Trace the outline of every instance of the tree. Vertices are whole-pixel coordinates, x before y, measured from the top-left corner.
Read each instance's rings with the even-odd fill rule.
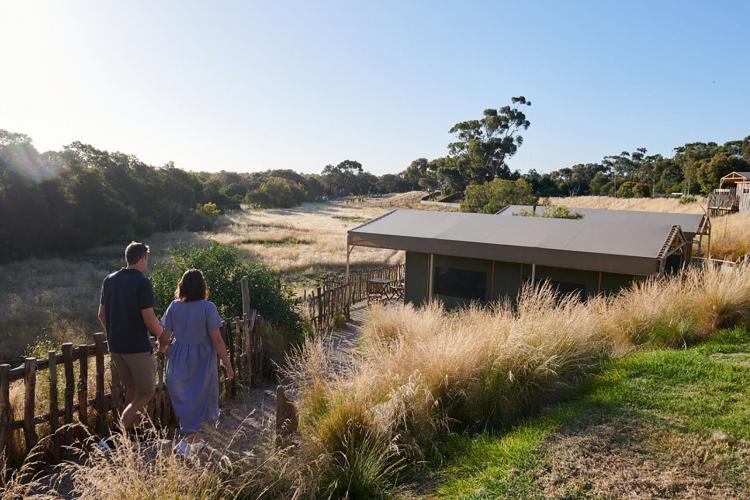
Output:
[[[725,176],[733,171],[745,171],[750,170],[750,163],[739,156],[731,155],[722,152],[715,155],[709,159],[703,159],[697,162],[695,170],[695,174],[696,180],[703,193],[707,194],[718,188],[721,177]]]
[[[361,163],[351,160],[345,160],[334,166],[329,164],[324,167],[321,175],[323,183],[329,195],[333,197],[345,196],[354,193],[358,184],[356,176],[364,171]]]
[[[511,98],[511,105],[495,109],[485,109],[482,119],[465,121],[455,124],[449,131],[456,136],[456,140],[449,145],[450,157],[463,159],[455,165],[465,179],[464,185],[471,183],[479,184],[496,178],[507,179],[514,178],[507,164],[507,160],[515,154],[524,141],[519,132],[528,129],[530,123],[522,109],[523,106],[530,106],[531,102],[522,96]],[[515,179],[519,176],[516,172]]]
[[[259,188],[248,193],[246,197],[247,203],[262,208],[289,208],[299,205],[305,198],[305,188],[296,182],[285,178],[272,176],[268,178]]]
[[[462,212],[470,212],[495,213],[502,208],[508,205],[515,204],[530,204],[535,203],[536,198],[533,194],[531,186],[525,179],[510,180],[500,179],[493,179],[495,180],[482,184],[475,184],[467,187],[460,205]]]

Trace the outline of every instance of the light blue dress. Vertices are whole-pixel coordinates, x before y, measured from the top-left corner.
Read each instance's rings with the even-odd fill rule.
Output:
[[[219,393],[217,354],[208,334],[221,326],[222,320],[215,305],[207,300],[184,302],[175,299],[169,306],[162,319],[163,328],[173,332],[173,340],[167,355],[166,381],[169,395],[183,433],[199,432],[202,421],[217,420],[219,413],[218,401]]]

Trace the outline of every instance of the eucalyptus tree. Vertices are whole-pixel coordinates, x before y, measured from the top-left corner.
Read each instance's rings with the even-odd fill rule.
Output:
[[[495,109],[485,109],[481,119],[470,120],[457,123],[449,131],[456,136],[456,140],[449,144],[450,157],[463,159],[458,164],[460,173],[465,177],[467,183],[482,183],[498,178],[510,179],[514,177],[507,164],[507,160],[515,154],[524,141],[521,132],[529,128],[531,122],[527,119],[524,109],[532,104],[523,95],[511,98],[511,104]]]

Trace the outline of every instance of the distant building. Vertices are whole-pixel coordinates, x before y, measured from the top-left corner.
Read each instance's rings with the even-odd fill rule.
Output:
[[[533,208],[512,206],[495,215],[483,214],[410,210],[395,210],[349,231],[347,237],[348,251],[355,245],[406,251],[405,302],[421,304],[437,298],[450,307],[463,305],[472,301],[484,302],[505,299],[516,300],[523,283],[547,281],[563,293],[575,292],[584,297],[615,292],[650,275],[680,270],[689,262],[694,240],[710,233],[710,222],[702,215],[583,209],[574,209],[584,216],[575,220],[513,215],[516,210]]]
[[[708,202],[709,212],[712,216],[719,215],[723,215],[734,212],[750,212],[750,172],[731,172],[720,179],[720,187],[708,196]]]

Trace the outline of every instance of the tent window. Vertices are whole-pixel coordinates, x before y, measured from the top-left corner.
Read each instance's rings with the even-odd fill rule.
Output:
[[[486,300],[487,296],[487,273],[483,272],[441,267],[436,267],[434,273],[434,293],[440,295],[473,300]]]

